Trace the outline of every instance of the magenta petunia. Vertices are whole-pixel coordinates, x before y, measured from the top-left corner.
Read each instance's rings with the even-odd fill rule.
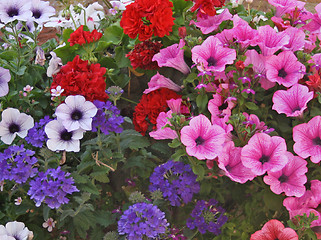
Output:
[[[158,116],[156,120],[156,124],[157,130],[150,132],[149,135],[153,138],[158,140],[169,139],[174,139],[178,137],[176,131],[164,126],[169,125],[171,126],[169,119],[172,118],[172,111],[167,111],[169,112],[161,112]]]
[[[289,42],[290,37],[284,32],[279,32],[277,33],[275,29],[268,25],[263,25],[265,26],[260,26],[257,31],[258,35],[255,40],[252,41],[251,45],[255,46],[257,44],[260,48],[264,56],[268,56],[273,55],[273,54],[284,46],[288,44]]]
[[[311,21],[304,26],[303,27],[303,28],[311,33],[315,33],[317,34],[321,33],[321,3],[320,3],[315,7],[316,13],[311,16]]]
[[[277,111],[279,114],[284,113],[288,117],[295,117],[302,116],[305,109],[307,109],[307,103],[311,100],[312,100],[314,94],[312,90],[310,93],[308,87],[300,84],[294,84],[290,89],[286,90],[279,90],[274,93],[272,100],[274,104],[273,103],[272,109]]]
[[[247,145],[244,146],[241,153],[241,159],[244,166],[249,168],[257,175],[263,175],[267,171],[275,172],[280,170],[286,165],[288,161],[288,157],[286,156],[287,148],[285,140],[281,137],[277,136],[272,137],[267,134],[263,133],[257,133],[252,136]]]
[[[147,94],[161,88],[167,88],[177,92],[181,90],[181,87],[176,84],[170,79],[165,77],[157,72],[157,74],[152,77],[148,84],[148,87],[150,87],[143,92],[145,94]]]
[[[294,152],[301,157],[305,159],[309,157],[313,163],[319,163],[321,160],[321,116],[316,116],[307,123],[299,124],[293,128],[293,139],[295,143],[293,147]]]
[[[276,172],[272,172],[268,171],[268,175],[264,176],[264,182],[270,186],[272,192],[276,194],[280,194],[284,192],[286,196],[293,196],[300,197],[304,194],[306,189],[304,185],[307,181],[306,173],[308,172],[307,163],[308,162],[300,157],[296,156],[289,152],[287,152],[288,159],[289,161],[286,165],[282,170]]]
[[[236,58],[236,52],[234,49],[230,49],[223,46],[220,40],[214,36],[209,36],[203,43],[192,48],[192,58],[193,62],[197,64],[198,70],[202,72],[206,71],[213,72],[220,72],[224,71],[227,64],[232,64]]]
[[[229,47],[233,45],[234,43],[234,30],[232,29],[225,29],[221,32],[216,34],[215,37],[218,38],[223,45],[225,47]]]
[[[180,44],[174,44],[166,48],[160,50],[160,52],[154,55],[152,59],[152,61],[157,61],[158,66],[161,67],[171,67],[176,69],[184,74],[188,74],[190,71],[190,69],[186,63],[184,59],[184,51],[183,47],[185,46],[185,42],[182,38],[179,43]]]
[[[220,24],[224,21],[233,19],[232,18],[232,16],[227,8],[223,10],[223,12],[217,15],[211,16],[203,15],[200,17],[201,16],[197,16],[197,22],[196,22],[192,20],[189,25],[194,24],[200,29],[203,34],[208,34],[218,29]]]
[[[283,47],[284,50],[288,50],[294,52],[299,50],[303,50],[305,43],[305,34],[303,30],[294,27],[290,27],[286,29],[285,32],[290,38],[289,43]]]
[[[242,163],[241,158],[241,152],[242,148],[240,147],[235,147],[233,141],[229,141],[224,145],[223,152],[219,155],[218,160],[218,167],[224,171],[226,176],[230,178],[233,181],[238,182],[242,184],[248,181],[249,180],[253,180],[256,176],[250,169],[245,167]]]
[[[213,94],[213,99],[209,100],[208,105],[208,109],[211,114],[211,120],[213,123],[215,119],[220,118],[228,119],[231,115],[231,111],[235,104],[233,101],[230,101],[224,100],[223,96],[219,95],[221,94],[215,93],[217,94]]]
[[[297,83],[303,76],[306,69],[304,65],[298,61],[297,57],[295,56],[293,52],[289,51],[285,51],[280,53],[276,56],[276,54],[268,58],[266,62],[266,75],[268,80],[272,82],[276,82],[286,87],[290,87]]]
[[[236,40],[237,44],[238,42],[240,46],[240,51],[245,51],[248,46],[254,41],[257,35],[257,30],[251,28],[247,22],[239,17],[240,16],[236,15],[233,18],[234,27],[233,28],[233,35]]]
[[[221,153],[223,148],[223,144],[225,141],[225,136],[226,134],[224,129],[217,125],[212,125],[209,119],[205,116],[201,114],[191,119],[189,125],[182,128],[181,133],[181,141],[186,147],[186,151],[188,155],[193,156],[200,160],[209,159],[213,159],[217,157]]]
[[[302,8],[304,7],[305,3],[301,1],[293,0],[268,0],[268,2],[272,5],[276,7],[275,17],[281,17],[286,13],[288,13],[294,10],[295,10],[296,7],[301,9]]]

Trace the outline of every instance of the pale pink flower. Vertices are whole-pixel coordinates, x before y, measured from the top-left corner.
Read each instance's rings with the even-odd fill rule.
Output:
[[[302,116],[305,109],[307,109],[307,103],[311,100],[312,100],[314,94],[312,90],[310,93],[308,87],[300,84],[294,84],[290,89],[286,90],[279,90],[274,93],[272,100],[274,104],[273,103],[272,109],[277,111],[279,114],[284,113],[288,117],[293,117]]]
[[[29,85],[27,85],[22,89],[26,92],[31,92],[33,89],[34,88]]]
[[[268,80],[272,82],[276,82],[286,87],[290,87],[297,83],[303,76],[306,69],[304,65],[300,62],[298,60],[294,53],[290,51],[280,52],[277,56],[275,55],[269,57],[266,62],[266,75]]]
[[[184,51],[183,47],[185,46],[185,41],[181,38],[179,44],[174,44],[166,48],[160,50],[160,52],[154,55],[152,59],[152,61],[157,61],[158,66],[161,67],[165,66],[167,67],[171,67],[176,69],[184,74],[188,74],[190,71],[190,69],[186,63],[184,59]]]
[[[16,206],[21,205],[22,201],[22,199],[23,198],[19,197],[15,199],[15,205],[18,205]]]
[[[257,133],[252,136],[247,145],[243,147],[241,154],[241,159],[244,166],[250,168],[252,172],[258,175],[263,175],[267,171],[275,172],[280,170],[286,165],[288,161],[288,157],[286,156],[287,148],[285,140],[281,137],[277,136],[272,137],[267,134],[263,133]]]
[[[52,231],[55,226],[55,221],[51,218],[49,218],[42,224],[43,228],[49,228],[47,230],[49,231],[47,232],[52,232]]]
[[[305,174],[308,172],[308,168],[306,167],[307,163],[305,160],[300,157],[296,156],[289,152],[286,152],[289,161],[286,165],[282,170],[276,172],[272,172],[268,171],[268,175],[264,176],[264,182],[270,186],[272,192],[276,194],[280,194],[284,192],[286,196],[292,196],[301,197],[305,192],[305,188],[304,184],[307,182],[307,178]]]
[[[181,87],[173,82],[171,79],[165,77],[157,72],[157,74],[152,77],[148,84],[148,87],[150,87],[143,92],[145,94],[147,94],[161,88],[167,88],[177,92],[181,90]]]
[[[319,163],[321,160],[321,116],[316,116],[307,123],[299,124],[293,128],[293,139],[295,143],[293,147],[294,152],[304,159],[310,157],[310,160],[314,163]]]
[[[64,93],[64,88],[63,90],[59,84],[56,88],[57,89],[51,89],[51,95],[52,97],[56,97],[60,96],[63,91]]]
[[[242,184],[248,181],[248,180],[252,180],[257,176],[249,169],[251,168],[247,168],[242,164],[241,157],[241,152],[242,148],[240,147],[235,147],[233,141],[228,141],[224,146],[223,151],[218,157],[218,167],[224,171],[226,176],[230,178],[233,181],[238,182]]]
[[[224,129],[216,125],[212,125],[209,119],[205,116],[201,114],[191,119],[189,125],[182,128],[181,133],[181,139],[182,143],[186,146],[186,151],[188,155],[193,156],[200,160],[207,159],[213,159],[217,157],[221,153],[223,146],[224,141],[225,143],[225,137],[226,133],[225,133]]]

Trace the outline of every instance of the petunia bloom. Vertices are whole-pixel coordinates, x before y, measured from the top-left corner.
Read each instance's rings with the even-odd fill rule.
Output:
[[[29,20],[32,16],[32,14],[30,10],[30,6],[28,0],[3,0],[1,1],[0,10],[0,18],[2,22],[6,24],[10,22],[12,22],[16,20],[25,21]]]
[[[20,113],[18,109],[10,108],[6,108],[2,113],[2,119],[0,123],[0,132],[1,140],[6,144],[11,144],[17,135],[22,138],[26,137],[29,129],[31,129],[34,125],[34,119],[30,116],[24,113]]]
[[[185,42],[182,38],[179,43],[180,44],[174,44],[164,49],[161,49],[159,53],[158,53],[153,56],[152,61],[157,61],[158,66],[161,67],[165,66],[167,67],[171,67],[176,69],[184,74],[189,74],[190,70],[184,59],[184,51],[183,47],[185,46]]]
[[[225,141],[225,134],[226,136],[225,130],[221,127],[217,125],[212,125],[209,119],[205,115],[200,114],[190,120],[189,126],[183,127],[181,131],[181,139],[182,143],[186,146],[186,152],[191,156],[193,156],[200,160],[207,159],[213,159],[217,157],[221,152],[223,148],[223,144]]]
[[[272,137],[267,134],[263,133],[257,133],[252,136],[247,145],[243,147],[241,154],[241,159],[244,166],[250,168],[252,172],[258,175],[263,175],[267,171],[275,172],[280,170],[286,165],[288,161],[288,157],[286,156],[287,148],[285,140],[281,137],[277,136]]]
[[[276,240],[274,239],[283,240],[297,240],[299,239],[297,233],[291,228],[285,228],[283,224],[279,221],[275,219],[273,219],[264,224],[264,225],[262,229],[252,234],[250,240]]]
[[[294,10],[296,9],[294,8],[298,8],[302,9],[305,4],[304,2],[295,0],[268,0],[268,2],[272,5],[276,7],[275,17],[281,17],[286,13],[288,13]]]
[[[12,79],[11,78],[10,71],[7,69],[0,67],[0,97],[6,96],[8,94],[9,90],[8,82]]]
[[[253,180],[256,175],[248,168],[243,165],[241,159],[241,152],[242,148],[240,147],[235,147],[233,141],[229,141],[224,145],[223,152],[219,155],[218,160],[218,167],[224,171],[226,176],[228,177],[233,181],[238,182],[242,184],[249,180]]]
[[[306,166],[308,162],[300,157],[296,156],[289,152],[287,152],[288,159],[289,161],[285,167],[281,170],[276,172],[269,172],[268,170],[268,175],[264,176],[264,182],[270,186],[272,192],[276,194],[280,194],[284,192],[286,196],[293,196],[300,197],[304,194],[306,189],[304,185],[307,181],[306,173],[308,172],[308,168]]]
[[[295,84],[289,89],[285,91],[286,90],[279,90],[274,93],[272,100],[274,104],[273,103],[272,109],[277,111],[279,114],[284,113],[288,117],[293,117],[302,116],[303,113],[306,108],[307,110],[307,104],[311,99],[312,101],[313,95],[314,95],[312,91],[310,93],[308,87],[300,84]]]
[[[167,88],[177,92],[181,90],[181,87],[176,84],[170,79],[165,77],[157,72],[157,74],[152,77],[148,84],[148,87],[150,87],[143,92],[145,94],[147,94],[161,88]]]
[[[202,72],[206,71],[215,72],[220,72],[224,71],[227,64],[232,64],[236,58],[236,53],[235,49],[232,49],[224,47],[219,39],[214,36],[209,36],[203,43],[192,48],[192,58],[193,62],[197,64],[198,70]]]
[[[58,121],[60,121],[67,130],[70,131],[76,130],[80,128],[84,130],[92,130],[92,118],[96,115],[97,111],[97,107],[90,101],[86,101],[85,97],[78,95],[75,96],[71,95],[65,99],[65,103],[60,104],[57,108],[55,113]]]
[[[1,225],[0,226],[0,239],[6,240],[13,240],[17,239],[22,240],[32,239],[33,237],[33,232],[31,231],[26,227],[25,228],[25,224],[21,222],[13,221],[15,222],[8,222],[5,226]]]
[[[294,53],[290,51],[286,51],[280,53],[277,55],[270,56],[266,61],[266,75],[268,80],[272,82],[276,82],[286,87],[290,87],[297,83],[302,78],[304,73],[306,69],[304,65],[300,62],[298,60]]]
[[[310,160],[314,163],[319,163],[321,160],[321,116],[316,116],[307,123],[299,124],[293,128],[293,139],[295,143],[293,147],[294,152],[304,159],[310,157]]]
[[[158,140],[165,139],[174,139],[178,137],[176,131],[168,127],[164,127],[168,124],[169,125],[171,125],[168,118],[172,118],[172,111],[167,111],[169,112],[161,112],[158,116],[156,120],[157,123],[156,124],[157,130],[150,132],[149,135],[153,138]]]
[[[30,3],[30,9],[32,13],[32,18],[36,23],[41,25],[42,24],[49,21],[51,16],[55,15],[55,10],[52,6],[48,5],[51,3],[44,1],[36,0],[32,0]]]

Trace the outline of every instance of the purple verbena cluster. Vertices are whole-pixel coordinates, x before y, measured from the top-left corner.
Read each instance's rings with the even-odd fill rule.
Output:
[[[0,154],[0,181],[7,180],[14,181],[19,184],[25,183],[29,178],[35,176],[38,170],[34,166],[35,163],[37,163],[37,159],[33,156],[35,152],[24,148],[24,144],[20,146],[10,146]]]
[[[219,203],[214,199],[211,199],[208,201],[201,200],[197,201],[196,205],[191,214],[191,218],[188,219],[186,224],[188,228],[192,229],[197,228],[201,234],[205,234],[207,230],[208,231],[218,236],[221,232],[220,228],[225,224],[227,220],[227,216],[224,215],[225,211],[222,207],[216,205]]]
[[[39,122],[36,122],[33,128],[31,128],[28,132],[28,134],[25,139],[28,143],[35,147],[41,148],[43,145],[48,139],[44,129],[46,124],[52,120],[49,116],[45,116],[44,118],[39,120]]]
[[[181,162],[175,162],[171,160],[155,168],[150,178],[151,185],[149,186],[149,190],[152,192],[159,190],[162,192],[164,198],[167,198],[172,206],[181,206],[181,199],[185,204],[191,201],[194,194],[198,193],[200,189],[200,184],[196,181],[197,177],[192,171],[190,165],[185,164]]]
[[[60,205],[65,204],[69,202],[69,199],[65,195],[80,191],[73,185],[74,181],[72,177],[66,178],[71,174],[63,172],[59,166],[57,169],[49,169],[45,172],[39,172],[37,177],[33,178],[35,179],[30,182],[30,188],[27,194],[36,202],[36,206],[39,207],[43,201],[52,209],[56,208],[56,209],[60,207]]]
[[[118,222],[118,233],[121,235],[126,235],[128,240],[138,240],[143,239],[144,236],[150,239],[158,238],[160,233],[161,234],[165,233],[166,229],[169,224],[165,218],[165,213],[161,211],[158,207],[152,204],[141,202],[143,203],[137,203],[131,206],[125,211]]]
[[[119,126],[123,123],[124,119],[120,114],[120,110],[109,101],[105,102],[104,102],[96,100],[93,102],[98,109],[96,116],[93,118],[92,125],[92,130],[93,132],[97,132],[99,127],[102,132],[107,136],[110,132],[121,133],[123,129]]]

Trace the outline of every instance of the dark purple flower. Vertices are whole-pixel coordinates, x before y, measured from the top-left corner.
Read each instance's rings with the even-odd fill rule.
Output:
[[[218,206],[217,207],[218,203],[215,199],[211,199],[208,201],[201,200],[197,201],[197,202],[195,207],[191,214],[191,218],[188,219],[186,224],[188,228],[192,229],[197,228],[201,234],[205,234],[207,230],[208,231],[211,232],[216,235],[219,235],[221,232],[220,228],[224,225],[227,220],[227,216],[224,215],[225,211],[222,207]]]
[[[166,229],[169,224],[165,218],[165,213],[161,211],[158,207],[152,204],[146,203],[136,203],[128,208],[121,217],[118,223],[118,231],[119,235],[126,235],[126,239],[131,240],[140,240],[144,238],[142,237],[147,237],[147,239],[151,239],[158,238],[160,234],[165,233]]]
[[[43,201],[52,209],[56,208],[56,209],[60,207],[60,205],[65,204],[69,202],[69,200],[65,195],[80,191],[73,185],[74,181],[72,177],[66,178],[71,174],[63,172],[59,166],[57,169],[49,169],[45,172],[40,172],[37,177],[33,178],[35,179],[30,182],[30,188],[28,194],[35,202],[37,207],[39,207]]]
[[[181,206],[182,202],[187,203],[191,201],[194,194],[199,192],[200,188],[199,184],[196,180],[197,176],[193,172],[190,166],[186,165],[181,162],[175,162],[171,160],[155,168],[153,173],[150,177],[151,184],[149,190],[152,192],[159,190],[162,192],[164,198],[167,198],[172,206]]]
[[[48,139],[44,129],[45,125],[52,120],[49,116],[45,116],[44,118],[39,120],[39,122],[36,122],[33,128],[30,129],[26,138],[25,139],[28,143],[35,147],[41,148],[43,145]]]

